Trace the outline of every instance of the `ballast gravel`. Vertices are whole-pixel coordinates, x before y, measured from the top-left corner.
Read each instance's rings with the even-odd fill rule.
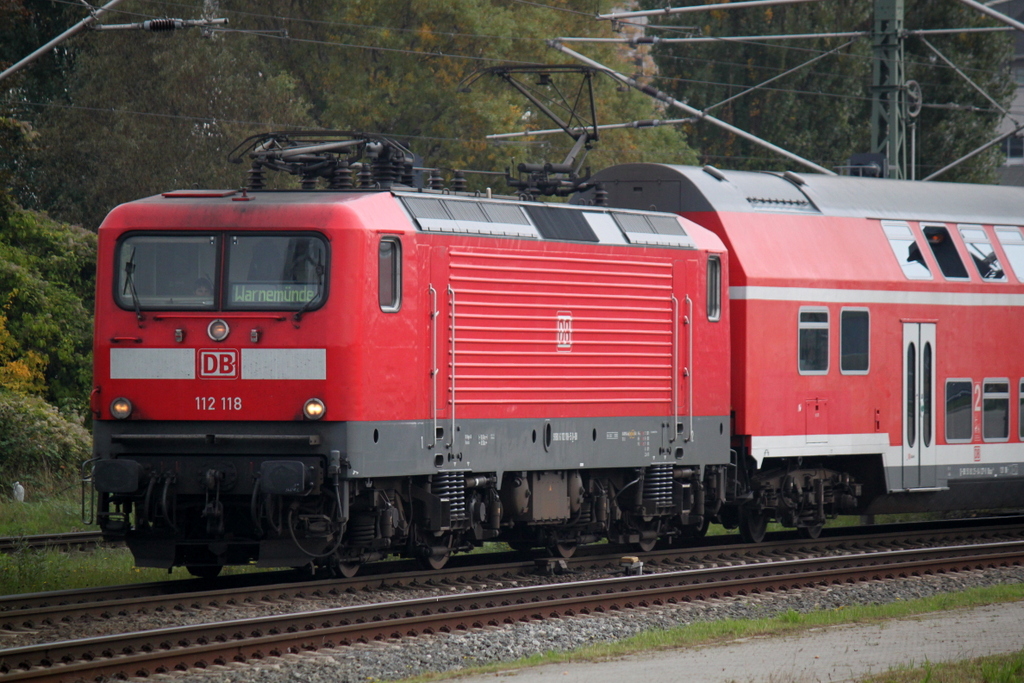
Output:
[[[366,683],[399,679],[427,672],[451,672],[478,665],[513,660],[548,651],[567,651],[594,644],[621,640],[645,631],[729,619],[762,619],[793,611],[837,610],[856,605],[883,604],[960,591],[968,588],[1024,582],[1024,567],[1013,567],[807,589],[659,607],[651,607],[581,617],[512,624],[493,628],[328,649],[309,654],[291,655],[243,664],[220,666],[179,674],[147,678],[204,683],[292,683],[296,681],[342,683]]]

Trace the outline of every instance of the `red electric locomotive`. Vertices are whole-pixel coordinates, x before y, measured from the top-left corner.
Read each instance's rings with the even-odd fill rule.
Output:
[[[99,494],[98,521],[106,536],[125,540],[139,566],[187,566],[195,575],[215,575],[223,565],[329,566],[349,575],[362,563],[395,553],[440,567],[454,551],[498,537],[516,546],[546,546],[566,556],[579,544],[605,537],[650,548],[658,538],[692,535],[735,496],[730,451],[730,309],[723,283],[729,280],[729,259],[718,236],[671,213],[548,204],[412,188],[408,153],[383,137],[309,142],[268,135],[251,146],[253,168],[246,191],[173,191],[114,208],[99,230],[95,355],[93,484]],[[302,174],[304,188],[326,181],[331,189],[261,190],[268,167]]]
[[[611,205],[675,212],[717,234],[730,252],[729,291],[732,332],[731,403],[738,479],[749,482],[749,500],[723,509],[722,522],[739,525],[746,536],[759,540],[769,519],[791,523],[821,504],[822,471],[837,472],[864,487],[857,507],[862,513],[1019,507],[1024,498],[1024,361],[1020,341],[1024,310],[1024,190],[1019,188],[737,171],[637,163],[607,169],[595,175]]]

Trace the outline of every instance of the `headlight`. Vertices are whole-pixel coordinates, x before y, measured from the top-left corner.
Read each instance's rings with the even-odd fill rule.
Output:
[[[208,327],[208,334],[211,339],[218,342],[226,339],[230,331],[228,324],[222,320],[218,319],[211,322]]]
[[[310,420],[319,420],[324,414],[326,409],[324,403],[319,399],[313,398],[306,401],[303,408],[303,412],[306,418]]]
[[[110,410],[113,416],[117,419],[122,420],[127,418],[131,415],[133,406],[127,398],[119,397],[112,402],[110,406]]]

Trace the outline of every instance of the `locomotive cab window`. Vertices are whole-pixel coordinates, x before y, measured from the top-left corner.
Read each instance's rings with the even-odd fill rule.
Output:
[[[981,278],[988,282],[1006,282],[1006,277],[990,241],[981,225],[962,225],[958,227],[968,252]]]
[[[153,235],[135,234],[125,238],[118,244],[115,283],[115,301],[124,309],[211,309],[215,307],[215,284],[217,280],[218,238],[212,234]]]
[[[867,309],[845,309],[841,311],[840,330],[840,369],[843,374],[866,374],[869,369],[870,334],[869,313]]]
[[[957,280],[970,278],[952,238],[945,225],[941,224],[928,224],[922,223],[920,227],[942,273],[948,279]]]
[[[827,374],[829,367],[829,310],[822,308],[802,308],[799,312],[798,337],[799,370],[800,374]]]
[[[914,235],[908,224],[902,221],[883,221],[882,226],[891,248],[906,277],[910,279],[932,279],[932,275]]]
[[[401,243],[396,237],[382,237],[378,246],[378,284],[379,304],[382,311],[387,312],[394,312],[399,310],[401,302]]]
[[[721,293],[722,288],[721,281],[721,260],[719,256],[715,255],[709,255],[707,265],[707,317],[709,321],[719,321],[721,318],[721,304],[722,300]]]
[[[986,379],[983,384],[983,441],[1007,441],[1009,434],[1009,381],[1004,379]]]
[[[973,384],[970,379],[951,379],[946,381],[945,404],[945,434],[947,443],[969,443],[972,438],[972,390]]]
[[[327,250],[325,241],[319,236],[303,234],[276,235],[256,234],[236,234],[228,237],[226,258],[227,264],[227,277],[224,298],[224,309],[253,310],[310,310],[322,304],[326,296]]]

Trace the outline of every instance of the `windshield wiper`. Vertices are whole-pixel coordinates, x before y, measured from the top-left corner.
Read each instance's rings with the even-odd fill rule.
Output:
[[[135,262],[134,263],[135,249],[133,249],[131,255],[124,268],[125,274],[125,284],[122,292],[122,296],[126,292],[130,292],[133,305],[139,326],[142,327],[143,316],[134,282]]]
[[[317,290],[315,295],[309,298],[306,302],[293,316],[296,323],[300,322],[302,315],[310,310],[313,304],[319,300],[323,291],[325,270],[322,261],[322,254],[318,254],[318,260],[315,266],[315,270],[317,277]]]

